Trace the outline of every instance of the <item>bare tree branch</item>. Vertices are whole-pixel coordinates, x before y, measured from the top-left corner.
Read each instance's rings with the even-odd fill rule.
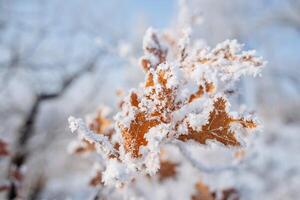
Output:
[[[24,122],[21,126],[19,130],[19,137],[15,145],[16,151],[12,156],[11,162],[10,164],[10,168],[14,166],[15,167],[20,170],[26,161],[29,155],[27,148],[27,144],[29,140],[34,134],[34,128],[39,111],[40,107],[45,101],[57,98],[63,95],[67,90],[78,78],[87,73],[91,71],[95,68],[100,55],[106,53],[102,50],[101,50],[91,59],[79,70],[64,80],[61,88],[58,92],[50,94],[44,93],[38,94],[36,97],[32,107],[26,116]],[[13,199],[17,197],[16,187],[12,180],[10,190],[8,193],[8,199]],[[10,176],[8,171],[8,177]]]

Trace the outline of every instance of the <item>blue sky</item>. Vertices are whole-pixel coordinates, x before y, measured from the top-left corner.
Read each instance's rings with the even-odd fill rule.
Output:
[[[124,6],[124,9],[126,9],[126,13],[131,19],[133,23],[139,20],[140,17],[143,17],[146,22],[152,24],[150,25],[159,28],[165,27],[170,23],[171,17],[175,14],[174,12],[176,5],[177,1],[173,0],[127,0],[121,4],[125,5]]]

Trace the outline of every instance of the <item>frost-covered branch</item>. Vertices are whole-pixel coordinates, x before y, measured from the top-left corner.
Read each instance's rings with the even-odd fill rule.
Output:
[[[206,165],[193,157],[187,148],[185,143],[181,142],[182,141],[178,141],[174,144],[180,149],[180,151],[189,162],[196,168],[200,171],[206,173],[216,173],[224,171],[228,171],[228,170],[232,171],[237,170],[240,163],[240,161],[231,164],[225,165],[209,165],[211,166]]]
[[[231,111],[227,91],[243,76],[257,76],[261,71],[265,63],[261,57],[257,57],[254,51],[242,51],[242,45],[238,44],[236,40],[227,40],[213,48],[206,46],[199,46],[197,42],[193,42],[190,37],[190,30],[186,30],[181,39],[170,40],[171,36],[151,28],[146,32],[143,44],[145,54],[141,59],[141,64],[145,71],[145,82],[137,88],[131,90],[123,100],[119,111],[114,118],[114,126],[110,127],[111,119],[107,119],[102,113],[98,114],[92,122],[88,122],[89,129],[82,120],[69,117],[70,128],[73,133],[76,129],[83,144],[74,152],[86,152],[94,149],[104,154],[107,159],[102,164],[106,167],[102,174],[102,182],[106,185],[116,185],[120,186],[133,180],[137,176],[147,174],[154,177],[159,171],[162,164],[161,160],[162,148],[170,144],[176,144],[185,158],[199,170],[209,173],[218,172],[226,170],[236,170],[239,164],[237,160],[228,165],[218,166],[207,166],[191,157],[190,153],[185,146],[190,140],[199,145],[206,145],[210,142],[218,142],[228,148],[235,147],[243,147],[246,143],[243,139],[259,126],[256,119],[251,115]],[[172,169],[176,165],[169,165]],[[87,142],[94,145],[88,145]]]
[[[83,121],[82,119],[77,119],[73,117],[69,117],[68,122],[69,120],[69,125],[72,133],[77,132],[78,135],[81,140],[83,140],[83,139],[91,143],[95,144],[96,147],[99,152],[99,153],[103,153],[108,156],[109,155],[117,156],[117,154],[114,149],[108,138],[108,137],[101,135],[95,133],[89,129]]]

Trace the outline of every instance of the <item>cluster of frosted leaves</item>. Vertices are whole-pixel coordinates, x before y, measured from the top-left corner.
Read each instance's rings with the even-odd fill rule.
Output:
[[[192,46],[187,42],[177,45],[180,50],[174,60],[174,56],[169,62],[167,52],[172,50],[162,36],[150,29],[148,30],[144,44],[145,55],[142,59],[141,63],[146,71],[146,79],[144,84],[136,90],[132,90],[122,106],[122,110],[117,116],[117,127],[120,131],[122,135],[126,152],[130,153],[132,157],[137,158],[142,157],[143,152],[140,150],[144,147],[151,149],[151,137],[156,137],[161,134],[160,140],[165,140],[170,141],[174,140],[187,141],[192,140],[200,144],[205,144],[209,141],[216,141],[226,146],[240,146],[243,142],[241,139],[242,133],[250,129],[255,129],[258,125],[251,116],[243,116],[229,111],[229,104],[228,99],[225,94],[242,75],[258,75],[264,63],[261,58],[255,57],[253,51],[241,51],[241,46],[235,41],[225,41],[212,50],[206,47],[197,48],[197,45]]]
[[[141,84],[139,88],[131,90],[123,100],[121,106],[121,111],[116,114],[113,128],[110,120],[105,119],[101,114],[87,128],[79,119],[69,118],[70,126],[73,131],[78,129],[81,140],[80,148],[73,148],[78,152],[93,150],[104,154],[107,159],[105,171],[102,175],[102,181],[107,184],[116,184],[120,185],[134,174],[140,172],[152,175],[156,174],[161,166],[160,159],[161,147],[165,144],[187,143],[191,141],[200,145],[205,145],[209,142],[214,142],[229,147],[241,147],[244,143],[243,138],[251,131],[256,129],[258,125],[255,119],[250,115],[230,111],[230,106],[227,95],[242,75],[258,75],[265,64],[261,57],[256,57],[254,51],[241,51],[242,46],[235,41],[226,41],[211,49],[197,41],[190,42],[189,33],[185,33],[181,39],[177,40],[171,34],[161,33],[149,29],[145,35],[143,47],[145,55],[141,59],[141,64],[145,71],[145,82]]]
[[[74,119],[70,118],[70,123],[77,123],[76,131],[83,132],[81,136],[79,133],[79,140],[75,140],[69,145],[69,149],[70,153],[80,155],[85,155],[91,154],[97,152],[97,148],[98,142],[90,139],[91,138],[84,134],[86,127],[94,134],[99,135],[106,137],[110,143],[114,144],[113,147],[115,151],[118,151],[120,146],[117,139],[114,140],[115,132],[112,126],[112,119],[108,118],[107,114],[107,107],[101,107],[96,113],[86,120],[87,127],[83,124],[80,125],[80,119]],[[161,182],[167,179],[176,177],[178,163],[167,159],[160,156],[160,163],[159,169],[157,175],[157,180]],[[101,162],[99,159],[94,165],[89,183],[89,185],[93,187],[97,187],[100,185],[104,187],[103,183],[104,181],[102,172],[106,173],[105,172],[105,168],[101,167],[101,164],[106,164]],[[117,154],[112,154],[109,151],[105,159],[111,159],[120,161],[120,156]]]

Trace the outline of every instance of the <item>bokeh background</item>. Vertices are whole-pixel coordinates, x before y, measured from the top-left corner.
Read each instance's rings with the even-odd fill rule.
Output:
[[[101,105],[109,105],[114,111],[119,100],[116,96],[116,91],[120,89],[127,90],[145,79],[137,61],[142,54],[142,40],[144,32],[149,26],[162,29],[174,26],[179,23],[178,16],[180,5],[177,1],[167,0],[108,0],[0,0],[0,137],[8,143],[13,158],[0,159],[0,180],[5,180],[11,163],[21,160],[25,173],[22,195],[29,199],[87,199],[93,191],[87,184],[91,162],[67,153],[68,143],[76,137],[68,129],[67,117],[71,115],[83,117]],[[267,67],[263,70],[262,77],[242,79],[239,85],[238,101],[257,113],[264,127],[263,131],[258,135],[256,148],[258,155],[244,171],[239,183],[250,195],[244,199],[299,199],[300,177],[300,42],[300,0],[189,0],[189,12],[201,16],[200,23],[195,24],[192,36],[203,38],[209,45],[213,46],[226,39],[236,39],[245,44],[245,49],[254,49],[268,61]],[[6,199],[6,193],[0,193],[0,198]]]

